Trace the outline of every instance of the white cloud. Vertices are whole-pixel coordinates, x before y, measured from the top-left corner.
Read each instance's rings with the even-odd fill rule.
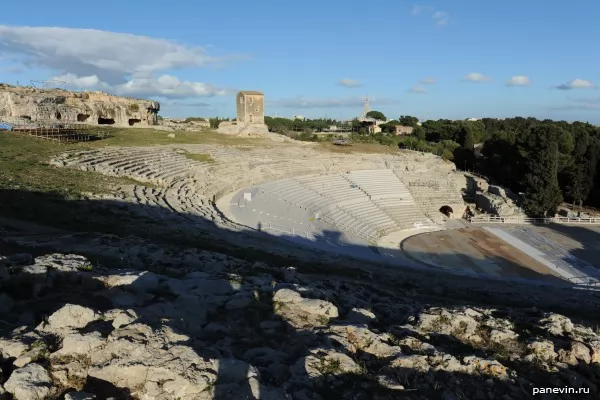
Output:
[[[69,86],[73,86],[78,89],[82,89],[95,88],[99,86],[103,86],[103,82],[101,82],[97,75],[86,76],[82,77],[78,77],[70,72],[66,74],[52,78],[54,80],[64,82]]]
[[[177,77],[170,75],[162,75],[157,78],[135,78],[123,84],[114,87],[115,92],[120,95],[137,96],[160,96],[170,98],[202,97],[221,96],[232,94],[235,90],[218,88],[212,86],[204,83],[187,81],[180,81]]]
[[[100,81],[96,75],[82,77],[78,77],[73,74],[65,74],[65,75],[54,77],[53,80],[66,82],[68,87],[87,90],[94,89],[101,89],[122,96],[154,97],[175,98],[200,97],[225,96],[234,93],[235,89],[230,89],[218,88],[208,84],[197,82],[185,81],[181,81],[175,76],[164,74],[158,77],[150,76],[146,77],[142,76],[135,77],[121,84],[114,85],[110,85],[105,82]]]
[[[471,72],[464,77],[464,80],[472,82],[483,82],[491,80],[491,78],[480,73],[475,72]]]
[[[432,12],[433,10],[434,9],[430,6],[417,5],[413,5],[411,13],[414,15],[418,15],[424,12]]]
[[[310,109],[311,108],[333,108],[356,107],[363,107],[365,100],[363,97],[326,98],[315,98],[295,97],[268,102],[268,105],[273,107],[296,108]],[[397,104],[398,100],[387,98],[369,98],[370,104],[382,105]]]
[[[417,94],[422,94],[427,93],[427,90],[424,88],[420,86],[416,86],[416,85],[409,89],[409,92]]]
[[[447,25],[450,19],[450,15],[447,11],[437,10],[434,7],[425,5],[414,5],[411,10],[411,14],[417,16],[423,14],[430,16],[437,26],[441,27]]]
[[[432,14],[432,18],[436,23],[436,25],[440,26],[440,27],[445,25],[449,22],[450,14],[444,11],[436,11]]]
[[[567,83],[556,86],[556,88],[560,90],[583,89],[592,88],[596,88],[596,86],[592,81],[583,79],[574,79]]]
[[[432,77],[426,77],[419,82],[422,84],[427,85],[431,85],[436,83],[437,82],[436,78]]]
[[[338,81],[339,85],[349,88],[353,88],[360,87],[363,85],[359,81],[347,78],[345,78]]]
[[[8,57],[14,62],[26,67],[47,69],[59,74],[56,78],[67,82],[77,88],[88,88],[92,86],[103,89],[113,89],[119,94],[158,95],[181,97],[185,95],[205,96],[222,94],[222,90],[216,89],[205,83],[182,81],[171,75],[163,74],[168,71],[217,65],[236,56],[218,57],[208,55],[202,47],[184,45],[168,40],[128,34],[88,29],[80,29],[53,27],[17,27],[0,25],[0,56]]]
[[[527,86],[531,84],[531,81],[529,77],[525,76],[513,76],[506,82],[507,86]]]

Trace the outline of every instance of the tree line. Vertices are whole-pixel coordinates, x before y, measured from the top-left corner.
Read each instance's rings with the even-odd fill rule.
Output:
[[[400,147],[410,147],[420,150],[428,145],[446,143],[449,149],[453,146],[452,155],[446,153],[447,158],[453,160],[458,169],[473,170],[491,178],[496,183],[523,194],[523,208],[532,217],[553,216],[563,201],[600,208],[600,128],[585,122],[569,122],[517,117],[499,120],[490,118],[474,121],[454,121],[448,120],[426,121],[422,123],[422,131],[405,139],[400,143]]]

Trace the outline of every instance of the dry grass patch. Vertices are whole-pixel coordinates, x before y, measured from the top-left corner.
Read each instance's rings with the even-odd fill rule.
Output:
[[[201,153],[199,154],[186,152],[185,154],[184,154],[186,158],[199,162],[206,163],[215,163],[215,160],[208,154]]]

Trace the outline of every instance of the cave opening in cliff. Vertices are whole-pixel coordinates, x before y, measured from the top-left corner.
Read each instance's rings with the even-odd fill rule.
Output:
[[[90,116],[86,114],[78,114],[77,117],[77,121],[79,122],[83,122],[87,121],[87,120]]]
[[[447,205],[443,205],[439,210],[441,213],[449,217],[451,217],[453,213],[453,209],[449,206]]]
[[[113,125],[115,122],[115,120],[111,118],[105,118],[99,117],[98,120],[98,124],[101,125]]]
[[[62,116],[60,112],[56,112],[55,114],[55,118],[58,120],[61,120]]]
[[[137,125],[141,123],[141,120],[139,119],[129,119],[128,124],[129,122],[129,126],[132,126]]]
[[[31,116],[23,115],[22,115],[18,118],[25,119],[30,121],[32,120]]]

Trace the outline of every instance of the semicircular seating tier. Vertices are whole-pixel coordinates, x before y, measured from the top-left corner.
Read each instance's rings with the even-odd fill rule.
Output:
[[[107,147],[95,150],[65,153],[54,159],[53,164],[60,167],[73,167],[112,176],[128,177],[138,181],[124,186],[116,200],[133,204],[130,208],[143,213],[148,217],[164,221],[175,218],[178,222],[211,225],[218,224],[237,231],[246,227],[233,222],[215,206],[215,200],[228,193],[253,186],[257,186],[289,203],[320,215],[324,220],[340,229],[374,241],[391,232],[439,222],[439,207],[446,204],[462,203],[460,189],[465,186],[465,177],[453,171],[453,167],[433,156],[414,152],[394,155],[367,154],[353,155],[320,153],[308,148],[244,149],[212,145],[199,144],[138,147]],[[187,152],[210,155],[212,162],[200,162],[187,158]]]
[[[343,230],[374,242],[380,237],[395,231],[408,229],[418,226],[432,225],[432,221],[426,217],[416,204],[410,192],[396,174],[389,169],[350,171],[344,174],[309,176],[280,180],[259,185],[259,189],[265,194],[274,196],[288,203],[307,210],[327,222]]]

